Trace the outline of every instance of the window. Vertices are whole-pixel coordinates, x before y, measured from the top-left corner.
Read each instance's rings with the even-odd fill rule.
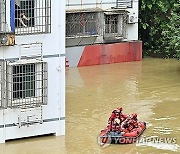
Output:
[[[15,25],[16,29],[15,30],[16,34],[30,34],[45,33],[49,33],[51,28],[51,0],[15,0]]]
[[[13,66],[13,100],[18,99],[30,97],[35,97],[35,64],[28,64],[24,65],[21,65]]]
[[[116,15],[112,14],[114,15],[105,15],[105,33],[118,33],[118,15],[114,14]]]
[[[104,35],[104,39],[109,39],[110,37],[116,39],[122,39],[126,38],[127,21],[127,12],[122,12],[124,11],[120,12],[114,14],[114,12],[105,12],[105,26]]]
[[[8,107],[19,107],[23,108],[44,105],[47,103],[47,63],[43,62],[39,60],[24,60],[26,61],[13,62],[8,64],[7,67],[7,81]]]
[[[84,13],[84,12],[82,13],[67,13],[66,16],[66,35],[67,37],[76,36],[80,36],[93,35],[97,35],[98,33],[97,23],[98,25],[97,18],[97,13],[93,12]]]

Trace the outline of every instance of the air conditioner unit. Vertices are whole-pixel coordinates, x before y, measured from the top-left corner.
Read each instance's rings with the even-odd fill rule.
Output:
[[[14,33],[0,33],[0,46],[13,46],[15,43],[15,37]]]
[[[138,17],[134,14],[129,14],[128,17],[128,24],[131,24],[138,23]]]

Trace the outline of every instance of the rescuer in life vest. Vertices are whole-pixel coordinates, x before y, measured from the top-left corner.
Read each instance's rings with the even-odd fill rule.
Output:
[[[131,132],[133,129],[138,127],[137,119],[138,121],[137,116],[137,114],[133,113],[135,114],[130,114],[132,115],[128,118],[127,119],[124,123],[123,126],[124,130],[122,131],[127,132]]]
[[[122,122],[126,120],[127,116],[128,115],[122,114],[122,107],[118,107],[117,109],[113,110],[113,111],[108,121],[108,127],[107,125],[108,129],[108,130],[113,131],[122,131],[122,127],[121,126]]]

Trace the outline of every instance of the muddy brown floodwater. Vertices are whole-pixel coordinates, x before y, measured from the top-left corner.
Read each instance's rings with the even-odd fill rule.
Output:
[[[27,139],[17,140],[6,142],[6,144],[0,144],[0,154],[65,154],[116,154],[133,153],[138,154],[155,153],[180,153],[180,61],[169,59],[155,59],[147,58],[140,62],[130,62],[77,68],[69,68],[66,72],[66,136],[64,137],[46,136]],[[146,121],[147,123],[147,128],[137,143],[126,145],[111,145],[104,148],[99,145],[97,139],[99,133],[106,125],[112,110],[119,106],[123,106],[123,112],[127,114],[133,113],[137,113],[139,120]]]

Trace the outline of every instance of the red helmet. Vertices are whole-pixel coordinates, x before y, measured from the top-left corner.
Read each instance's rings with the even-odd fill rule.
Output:
[[[121,107],[116,108],[120,111],[124,110],[121,108],[123,107]]]
[[[135,113],[133,113],[132,116],[132,118],[137,118],[137,114]]]

